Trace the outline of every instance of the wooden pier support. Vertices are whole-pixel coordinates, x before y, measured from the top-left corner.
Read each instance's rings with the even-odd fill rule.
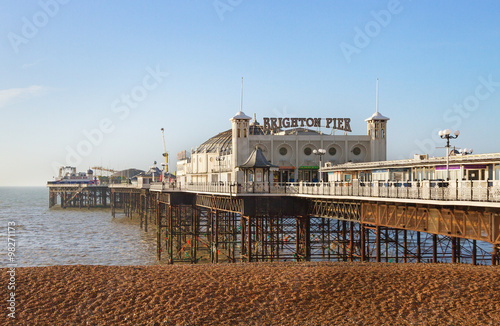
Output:
[[[355,242],[354,235],[354,222],[349,222],[349,227],[350,225],[349,232],[349,261],[351,261],[351,263],[354,259],[354,240]]]
[[[165,202],[157,201],[156,214],[157,248],[157,260],[166,259],[167,263],[171,264],[176,263],[197,263],[199,259],[198,256],[200,241],[207,241],[199,238],[201,234],[200,227],[200,210],[191,205],[171,205]]]
[[[243,200],[222,196],[192,195],[191,199],[171,201],[170,194],[140,190],[132,193],[129,188],[118,192],[112,192],[110,199],[113,217],[118,208],[122,208],[126,216],[130,217],[134,214],[139,214],[141,226],[146,232],[153,221],[157,228],[157,258],[172,263],[192,263],[203,262],[220,263],[293,260],[298,261],[322,260],[333,261],[365,261],[378,262],[499,264],[498,245],[491,252],[478,244],[475,238],[469,239],[457,236],[456,228],[461,227],[465,218],[455,222],[457,226],[425,224],[431,219],[427,209],[419,208],[411,213],[422,215],[408,217],[406,211],[400,210],[401,215],[392,215],[384,213],[385,206],[370,206],[371,211],[364,222],[360,217],[359,206],[352,203],[346,206],[336,205],[317,207],[319,213],[322,208],[329,217],[311,216],[311,210],[301,210],[302,214],[290,214],[293,210],[286,212],[272,200],[280,199],[250,200],[244,205]],[[463,230],[479,238],[474,228]],[[443,228],[452,229],[448,235],[442,234]],[[62,198],[69,202],[69,195],[63,194]],[[433,232],[421,230],[431,228]],[[388,225],[399,224],[397,228]],[[484,218],[488,213],[482,213]],[[253,206],[247,207],[248,202]]]
[[[59,204],[61,208],[81,208],[86,207],[89,209],[98,207],[105,208],[109,207],[108,200],[111,196],[111,190],[106,186],[101,186],[82,184],[49,184],[49,208],[53,208]]]
[[[376,238],[375,242],[376,248],[376,262],[380,262],[381,261],[380,258],[381,253],[380,242],[380,234],[381,230],[380,226],[376,226]]]
[[[475,240],[473,240],[472,262],[473,265],[477,265],[477,241]]]
[[[311,255],[310,231],[310,216],[298,216],[297,219],[297,259],[304,261],[310,261]]]

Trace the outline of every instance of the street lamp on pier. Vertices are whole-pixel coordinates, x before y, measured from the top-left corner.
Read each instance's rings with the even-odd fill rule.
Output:
[[[449,163],[450,143],[450,139],[457,139],[460,134],[460,132],[461,131],[457,130],[452,134],[454,135],[450,134],[452,133],[450,129],[447,129],[439,131],[439,135],[442,139],[446,139],[447,143],[446,145],[447,155],[447,162],[446,166],[447,170],[447,181],[449,181]]]
[[[219,178],[218,182],[219,181],[218,183],[220,186],[221,182],[221,162],[225,160],[225,156],[222,156],[219,150],[218,155],[215,159],[216,159],[217,162],[218,160],[219,170],[219,175],[218,180]]]
[[[156,168],[157,163],[158,162],[154,161],[153,166],[151,168],[152,182],[155,182],[155,178]]]
[[[465,149],[461,149],[460,148],[459,153],[463,155],[468,155],[473,153],[473,149],[471,147],[470,149],[464,148]]]
[[[322,156],[327,153],[325,149],[314,149],[313,152],[315,155],[319,156],[319,167],[320,181],[323,181],[321,170],[322,166]]]
[[[162,172],[160,181],[162,181],[162,183],[165,183],[165,179],[166,173],[165,174],[166,163],[162,162],[164,163],[161,163],[162,167],[161,174]]]

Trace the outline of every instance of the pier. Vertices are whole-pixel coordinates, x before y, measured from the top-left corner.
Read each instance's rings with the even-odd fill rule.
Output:
[[[433,185],[429,182],[392,184],[375,182],[362,184],[358,181],[349,183],[331,182],[271,184],[180,184],[153,183],[143,187],[121,184],[109,185],[113,217],[122,212],[127,216],[139,215],[141,227],[148,231],[148,225],[154,224],[157,232],[157,258],[169,263],[287,261],[345,261],[459,263],[499,265],[500,229],[500,192],[496,184],[484,187],[472,182],[439,184]]]
[[[306,122],[321,124],[321,118],[299,118],[301,126],[289,126],[286,118],[264,118],[264,125],[246,115],[241,109],[231,119],[231,129],[220,132],[192,150],[178,152],[176,175],[168,175],[154,165],[146,172],[120,179],[118,183],[98,184],[92,170],[77,175],[75,167],[61,167],[60,182],[85,181],[85,185],[50,184],[50,206],[54,206],[60,197],[61,207],[106,207],[109,199],[113,218],[121,213],[130,218],[137,216],[143,229],[148,232],[153,224],[157,234],[157,259],[168,263],[292,261],[350,261],[458,263],[498,265],[500,244],[500,153],[474,154],[470,151],[451,150],[448,140],[457,138],[460,132],[442,131],[439,135],[447,140],[445,157],[429,157],[425,154],[416,154],[413,159],[386,161],[387,118],[380,113],[377,106],[376,112],[367,119],[367,135],[347,135],[347,131],[337,126],[333,128],[345,131],[345,135],[326,134],[321,131],[302,128]],[[160,164],[168,171],[168,156],[164,145],[165,162]],[[334,118],[345,123],[351,122],[349,118]],[[335,120],[327,117],[326,123]]]
[[[56,206],[63,208],[93,208],[100,207],[105,208],[110,206],[109,200],[110,196],[110,191],[107,185],[72,184],[61,184],[48,182],[49,194],[49,208]]]

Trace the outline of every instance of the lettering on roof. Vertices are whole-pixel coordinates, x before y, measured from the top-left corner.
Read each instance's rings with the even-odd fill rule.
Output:
[[[264,129],[296,128],[301,127],[322,127],[322,120],[325,120],[325,128],[329,128],[338,130],[342,130],[347,132],[351,132],[350,121],[352,120],[349,118],[328,118],[324,119],[320,118],[263,118],[263,125]]]

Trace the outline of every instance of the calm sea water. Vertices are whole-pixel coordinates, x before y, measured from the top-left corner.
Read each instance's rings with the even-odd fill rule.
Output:
[[[73,209],[48,209],[48,189],[41,187],[28,188],[24,187],[0,187],[0,267],[5,267],[8,262],[7,249],[7,229],[9,221],[15,223],[15,237],[16,244],[15,259],[19,267],[28,266],[42,266],[75,264],[98,265],[151,265],[156,264],[156,241],[154,232],[145,233],[138,225],[124,218],[112,219],[110,209],[97,210]]]

